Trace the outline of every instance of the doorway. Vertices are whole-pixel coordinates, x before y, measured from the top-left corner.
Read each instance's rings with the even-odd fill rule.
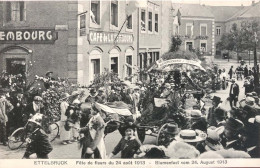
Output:
[[[6,72],[9,74],[14,75],[23,74],[21,75],[25,74],[26,70],[26,60],[22,58],[6,58]]]

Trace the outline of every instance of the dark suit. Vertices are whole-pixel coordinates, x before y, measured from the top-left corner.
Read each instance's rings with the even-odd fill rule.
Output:
[[[233,106],[232,102],[233,103],[234,101],[234,106],[236,106],[238,99],[239,92],[239,88],[238,84],[234,83],[232,85],[231,83],[230,89],[229,98],[231,109]]]
[[[11,103],[13,104],[14,108],[12,112],[13,114],[13,122],[16,124],[14,125],[16,128],[23,127],[25,123],[23,121],[22,117],[24,113],[24,108],[26,107],[26,103],[24,99],[23,98],[18,100],[18,99],[16,96],[12,101]]]
[[[48,159],[48,155],[52,150],[53,149],[48,139],[48,135],[40,128],[37,128],[32,134],[29,138],[31,139],[31,143],[29,143],[26,149],[24,156],[24,158],[29,158],[30,155],[36,153],[37,157],[37,158],[44,159]]]
[[[44,113],[44,109],[40,107],[41,108],[36,111],[35,110],[33,106],[33,103],[31,103],[27,105],[24,110],[23,116],[23,120],[26,120],[26,123],[29,118],[31,114],[32,115],[33,115],[37,113],[38,112],[42,113],[43,115]]]

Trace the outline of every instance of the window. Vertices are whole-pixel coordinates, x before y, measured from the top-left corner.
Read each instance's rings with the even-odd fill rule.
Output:
[[[128,77],[132,75],[132,55],[127,55],[126,58],[126,74]]]
[[[111,58],[111,71],[115,73],[118,73],[118,57],[115,57]]]
[[[86,34],[86,16],[87,15],[83,14],[81,15],[80,16],[80,36],[85,36]]]
[[[132,29],[132,15],[128,16],[127,17],[127,25],[126,23],[127,29]]]
[[[206,24],[202,24],[201,26],[200,24],[200,35],[202,36],[206,36],[207,34],[207,25]]]
[[[145,10],[141,10],[141,31],[144,31],[142,32],[146,31],[146,11]]]
[[[217,26],[216,29],[216,35],[220,35],[221,33],[221,26]]]
[[[91,5],[90,18],[92,23],[97,24],[99,25],[100,23],[100,1],[91,1]]]
[[[113,26],[118,27],[118,1],[111,1],[111,25],[115,25]]]
[[[186,35],[191,36],[193,35],[193,24],[189,23],[191,24],[186,24]]]
[[[151,33],[152,31],[152,12],[147,13],[149,14],[148,21],[148,29]]]
[[[193,49],[193,43],[191,42],[186,42],[186,50],[192,51]]]
[[[155,17],[155,32],[158,32],[158,14],[156,12]]]
[[[17,2],[17,1],[15,2],[6,2],[6,20],[7,22],[14,21],[25,21],[26,19],[26,7],[25,2],[21,1]]]
[[[207,50],[206,46],[208,45],[204,42],[202,43],[201,44],[200,49],[202,52],[206,52]]]

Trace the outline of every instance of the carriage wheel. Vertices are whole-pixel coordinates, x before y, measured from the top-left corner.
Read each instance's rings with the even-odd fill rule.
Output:
[[[160,128],[156,138],[156,145],[162,145],[166,147],[170,144],[171,141],[172,143],[173,137],[171,134],[167,133],[166,132],[166,128],[167,130],[168,123],[165,124]]]
[[[26,135],[25,131],[23,127],[16,129],[11,135],[8,139],[8,145],[9,149],[13,150],[17,149],[21,147],[25,141],[26,137]]]
[[[137,128],[137,133],[138,137],[142,144],[144,142],[145,138],[146,132],[145,128]]]
[[[54,141],[57,136],[58,136],[59,132],[59,127],[57,123],[54,123],[49,126],[49,130],[48,137],[50,142]]]

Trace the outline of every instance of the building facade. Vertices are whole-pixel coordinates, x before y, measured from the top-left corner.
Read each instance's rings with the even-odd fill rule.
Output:
[[[68,77],[75,78],[71,73],[71,68],[74,69],[70,64],[69,60],[70,56],[70,52],[72,52],[77,43],[72,39],[77,38],[77,33],[76,28],[73,29],[74,24],[73,20],[78,17],[76,11],[72,11],[70,2],[51,2],[41,2],[5,1],[1,1],[0,4],[0,61],[0,71],[6,70],[8,73],[15,74],[23,72],[29,72],[31,77],[33,78],[35,74],[44,76],[47,71],[54,71],[55,74],[62,77]]]
[[[55,76],[64,77],[83,85],[88,85],[93,81],[96,75],[101,74],[106,71],[112,71],[118,74],[121,79],[131,76],[136,72],[138,68],[145,68],[151,63],[159,59],[162,54],[168,51],[170,42],[169,27],[171,1],[144,1],[143,7],[138,5],[136,9],[131,8],[131,1],[116,1],[118,0],[100,1],[89,0],[87,1],[54,1],[56,2],[21,1],[17,2],[5,1],[0,2],[0,21],[0,71],[5,70],[9,73],[16,74],[22,71],[29,72],[31,77],[35,75],[44,76],[47,71],[53,71]]]
[[[176,3],[172,4],[174,10],[173,13],[173,20],[175,16],[176,17],[178,10],[180,11],[181,15],[181,24],[179,25],[174,24],[172,34],[175,36],[179,36],[182,40],[182,44],[180,48],[182,50],[198,50],[204,54],[205,55],[210,56],[214,55],[215,51],[215,31],[214,29],[215,25],[215,21],[214,17],[211,12],[206,6],[194,4],[174,4]]]

